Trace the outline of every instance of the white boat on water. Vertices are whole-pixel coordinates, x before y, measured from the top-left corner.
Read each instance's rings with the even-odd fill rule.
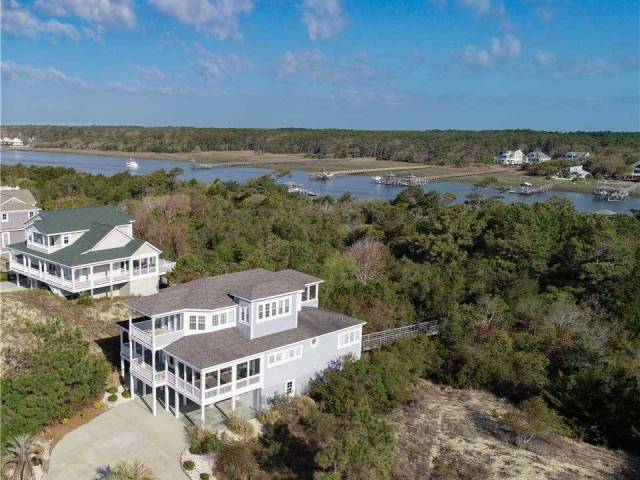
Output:
[[[138,163],[132,158],[130,158],[129,161],[126,162],[126,165],[127,169],[132,170],[137,170],[139,167]]]

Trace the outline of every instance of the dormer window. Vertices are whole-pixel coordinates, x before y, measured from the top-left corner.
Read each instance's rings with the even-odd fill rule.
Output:
[[[8,213],[3,212],[1,215],[1,218],[2,222],[7,222],[8,220]]]
[[[64,245],[68,245],[69,243],[69,237],[70,236],[67,235],[63,236],[63,243]]]
[[[288,315],[290,311],[290,299],[288,298],[278,300],[274,300],[258,304],[258,320],[266,319]]]
[[[304,301],[313,300],[317,298],[317,285],[313,284],[315,285],[311,285],[307,286],[303,292],[302,297],[302,301]]]

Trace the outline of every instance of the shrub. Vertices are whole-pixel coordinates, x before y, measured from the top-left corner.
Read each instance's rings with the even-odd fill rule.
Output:
[[[124,389],[124,391],[122,393],[122,397],[125,398],[131,398],[131,391],[128,389]]]
[[[201,480],[209,480],[210,478],[210,474],[208,473],[200,473],[199,477],[200,479]]]
[[[222,473],[221,477],[230,480],[242,480],[256,476],[259,470],[258,465],[251,449],[246,443],[240,442],[232,441],[223,444],[220,449],[216,458],[216,468]]]
[[[118,395],[116,394],[112,394],[108,396],[108,401],[111,402],[116,402],[118,399]]]
[[[255,429],[253,425],[246,419],[236,416],[230,416],[226,422],[227,427],[233,432],[243,437],[249,437],[255,435]]]
[[[258,412],[257,418],[260,423],[266,426],[272,425],[282,420],[282,415],[278,409],[274,408],[267,408],[269,409],[264,409]]]
[[[217,452],[221,443],[221,441],[216,432],[208,429],[197,426],[187,428],[187,437],[190,445],[189,450],[191,454],[209,454]]]
[[[11,437],[23,433],[37,433],[46,425],[72,417],[82,408],[90,404],[103,390],[109,369],[105,359],[91,352],[89,343],[82,336],[78,329],[64,330],[59,322],[54,324],[32,326],[34,337],[34,350],[26,355],[26,368],[7,375],[0,379],[0,388],[3,394],[0,416],[3,436]]]
[[[182,463],[185,470],[190,471],[191,471],[195,468],[195,464],[193,461],[189,460],[186,461]]]
[[[91,296],[88,292],[84,292],[79,295],[77,300],[77,304],[81,306],[90,306],[93,304],[93,300]]]
[[[101,410],[105,408],[105,404],[102,402],[98,401],[94,403],[94,408],[97,410]]]
[[[117,394],[118,392],[118,386],[108,387],[107,392],[110,394]]]
[[[267,426],[264,434],[261,438],[262,446],[260,453],[260,465],[268,469],[276,468],[284,464],[289,451],[291,436],[288,426],[285,422],[281,421],[275,424]]]

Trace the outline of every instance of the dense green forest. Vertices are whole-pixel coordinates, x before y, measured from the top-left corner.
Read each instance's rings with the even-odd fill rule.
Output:
[[[406,399],[406,381],[419,376],[458,387],[486,389],[519,404],[541,406],[573,436],[592,442],[640,454],[640,216],[579,214],[568,201],[555,200],[530,206],[486,200],[477,205],[452,205],[446,197],[417,188],[404,190],[394,201],[357,201],[349,198],[308,200],[287,195],[286,188],[265,177],[244,184],[181,182],[174,171],[134,177],[125,172],[111,177],[87,175],[70,169],[12,166],[3,168],[1,182],[31,189],[45,209],[107,203],[128,210],[135,220],[136,234],[158,246],[166,257],[178,260],[171,282],[257,267],[298,269],[324,278],[320,305],[367,320],[368,332],[430,319],[440,321],[440,335],[369,356],[320,381],[313,393],[326,412],[340,419],[357,418],[357,422],[343,425],[331,448],[315,445],[318,465],[336,465],[335,455],[348,433],[369,430],[379,444],[388,446],[388,433],[371,415],[381,414]],[[389,459],[378,455],[379,469],[387,468]]]
[[[185,152],[251,150],[274,153],[301,153],[316,157],[374,157],[385,160],[454,164],[465,164],[471,162],[491,162],[501,149],[521,149],[525,152],[539,148],[553,156],[572,150],[592,152],[596,162],[612,172],[625,167],[640,159],[640,134],[617,132],[572,132],[566,133],[523,130],[477,131],[436,130],[430,131],[392,131],[276,129],[106,126],[4,126],[1,135],[18,136],[24,139],[33,138],[32,145],[36,147],[47,147],[136,152]]]

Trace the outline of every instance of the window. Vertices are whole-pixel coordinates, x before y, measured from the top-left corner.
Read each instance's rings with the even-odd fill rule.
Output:
[[[68,245],[69,243],[69,236],[65,235],[64,237],[63,235],[63,243],[64,245]]]
[[[249,375],[252,376],[256,375],[260,373],[260,359],[258,358],[254,359],[249,362]]]
[[[8,220],[8,213],[3,212],[1,215],[2,222],[7,222]]]
[[[292,396],[295,394],[294,381],[295,380],[288,380],[285,387],[285,394],[288,396]]]
[[[260,304],[258,306],[258,319],[263,319],[263,306],[264,305]]]
[[[290,310],[290,299],[288,298],[286,299],[285,300],[285,310],[284,308],[285,314],[288,314]]]
[[[215,327],[219,325],[219,315],[217,314],[213,314],[212,319],[212,326]]]
[[[302,345],[297,346],[271,353],[268,356],[268,366],[273,366],[292,361],[298,359],[302,357]]]
[[[220,385],[224,385],[230,383],[232,379],[232,367],[226,367],[220,370]]]
[[[311,341],[311,345],[312,347],[316,347],[318,344],[318,340],[317,338],[313,338]]]
[[[302,297],[302,301],[304,301],[313,300],[317,298],[317,285],[309,285],[311,286],[306,286],[304,291],[303,292]]]
[[[35,211],[30,211],[28,214],[30,219],[31,218],[37,213]]]
[[[244,379],[247,377],[248,373],[248,366],[247,362],[244,362],[236,365],[236,379]]]
[[[214,388],[218,386],[218,372],[217,370],[213,372],[206,373],[205,378],[205,385],[206,389]]]
[[[198,316],[198,330],[205,330],[205,316]]]
[[[338,348],[346,347],[352,345],[358,344],[360,340],[360,330],[353,330],[349,331],[339,334],[338,341]]]
[[[278,303],[278,314],[281,315],[283,314],[283,300],[279,300]]]
[[[190,330],[196,330],[197,328],[197,318],[194,314],[189,317],[190,321],[189,326]]]
[[[225,312],[220,314],[220,325],[225,325],[227,322],[227,312]]]
[[[249,309],[248,305],[241,305],[240,310],[240,322],[244,324],[250,324],[249,317]]]

